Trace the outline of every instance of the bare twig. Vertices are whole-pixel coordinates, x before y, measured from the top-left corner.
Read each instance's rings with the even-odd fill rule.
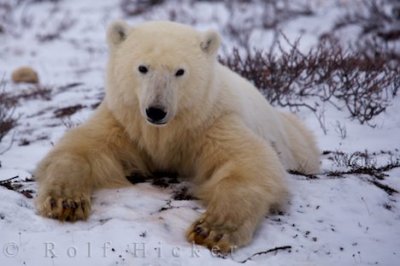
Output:
[[[241,261],[238,262],[243,263],[245,263],[253,258],[257,256],[264,255],[268,254],[273,253],[277,254],[277,252],[282,251],[288,251],[290,252],[292,248],[292,246],[288,245],[284,246],[281,246],[270,249],[263,251],[257,252],[253,254],[247,258]]]

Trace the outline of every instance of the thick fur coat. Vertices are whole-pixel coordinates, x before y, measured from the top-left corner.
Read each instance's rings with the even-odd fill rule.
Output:
[[[215,31],[199,32],[188,26],[170,22],[150,22],[131,27],[123,22],[115,22],[109,27],[107,35],[110,52],[107,74],[106,97],[90,119],[82,125],[69,131],[40,163],[35,174],[39,187],[37,206],[40,214],[56,219],[73,221],[87,218],[90,212],[90,196],[94,189],[129,185],[125,177],[133,172],[149,176],[156,171],[173,171],[193,181],[195,195],[207,205],[207,210],[187,231],[187,240],[212,248],[217,248],[222,252],[227,252],[233,247],[249,243],[258,224],[271,209],[284,203],[288,193],[285,182],[286,168],[309,174],[319,172],[319,151],[312,135],[294,115],[279,112],[272,107],[253,85],[218,62],[216,56],[220,43],[220,36]]]

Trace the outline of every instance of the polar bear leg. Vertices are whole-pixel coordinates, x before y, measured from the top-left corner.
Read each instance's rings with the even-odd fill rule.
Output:
[[[209,131],[203,141],[201,156],[198,159],[198,167],[201,171],[194,181],[200,184],[196,195],[207,204],[207,211],[188,229],[187,236],[189,241],[226,253],[235,247],[245,245],[249,243],[258,224],[272,208],[284,202],[287,195],[284,179],[285,171],[272,147],[239,123],[222,122]]]
[[[128,185],[126,175],[140,167],[144,169],[140,163],[139,154],[134,154],[135,148],[119,125],[106,108],[101,107],[89,121],[82,125],[67,132],[60,141],[46,157],[39,163],[34,175],[39,184],[38,194],[36,204],[39,214],[48,217],[61,220],[73,221],[87,218],[90,212],[90,198],[93,190],[98,188]]]

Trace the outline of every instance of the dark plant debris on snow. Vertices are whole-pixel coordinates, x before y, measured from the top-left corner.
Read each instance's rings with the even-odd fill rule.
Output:
[[[80,110],[87,107],[81,104],[77,104],[71,106],[59,108],[54,111],[54,116],[57,118],[62,118],[71,116]]]
[[[33,182],[34,182],[34,180],[30,178],[26,178],[23,180],[19,179],[19,175],[14,177],[3,180],[0,181],[0,186],[5,188],[19,193],[23,195],[27,198],[32,199],[35,192],[33,190],[29,189],[24,189],[24,183]]]
[[[149,183],[157,187],[165,189],[167,188],[172,190],[172,194],[171,198],[174,200],[194,200],[198,199],[191,195],[190,191],[186,184],[179,177],[177,173],[156,172],[149,176],[145,176],[141,174],[137,173],[133,173],[129,176],[125,177],[133,184],[144,183]]]

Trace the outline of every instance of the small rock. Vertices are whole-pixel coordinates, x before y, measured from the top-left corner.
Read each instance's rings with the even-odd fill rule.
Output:
[[[31,83],[35,84],[39,83],[39,80],[37,72],[33,69],[31,67],[23,66],[24,67],[20,67],[14,70],[12,74],[12,79],[14,83]]]

